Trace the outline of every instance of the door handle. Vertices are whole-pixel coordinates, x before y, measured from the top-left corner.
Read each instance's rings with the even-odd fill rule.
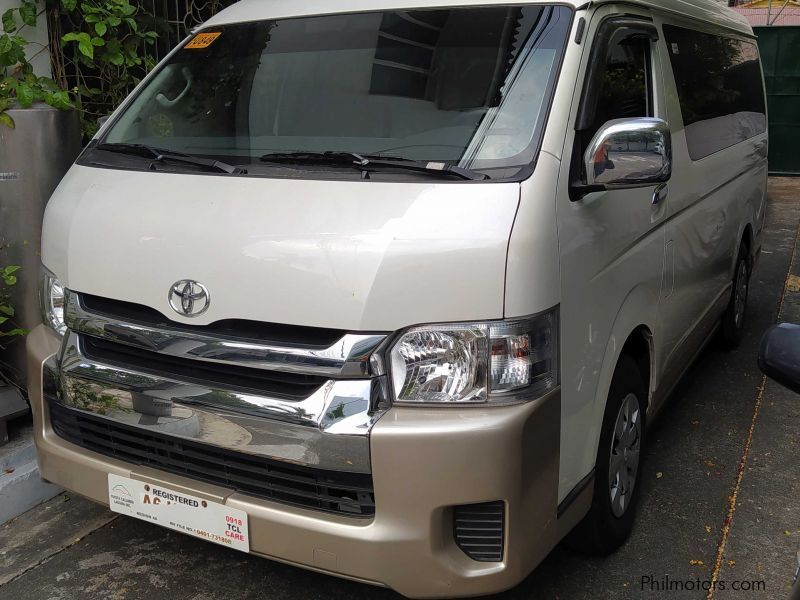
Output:
[[[652,199],[652,205],[657,206],[663,202],[667,198],[668,194],[668,188],[667,184],[661,184],[655,189]]]

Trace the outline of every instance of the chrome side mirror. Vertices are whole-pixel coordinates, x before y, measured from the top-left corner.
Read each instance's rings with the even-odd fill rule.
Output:
[[[587,188],[597,190],[619,188],[643,187],[667,182],[671,178],[672,168],[672,158],[671,135],[668,124],[661,119],[647,118],[612,120],[601,127],[590,143],[584,157],[585,183]]]
[[[800,393],[800,325],[786,324],[781,324],[771,328],[764,336],[761,345],[758,358],[758,364],[763,373],[780,384],[795,392]]]

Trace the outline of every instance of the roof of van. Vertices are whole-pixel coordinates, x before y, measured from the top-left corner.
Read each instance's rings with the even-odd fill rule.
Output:
[[[206,24],[212,26],[240,22],[329,14],[391,10],[425,9],[441,7],[466,6],[483,6],[495,4],[508,4],[510,0],[349,0],[345,2],[337,0],[304,0],[300,3],[296,0],[241,0],[210,19]],[[679,14],[748,34],[752,34],[752,29],[745,17],[715,0],[624,0],[618,4],[635,4]],[[589,5],[586,0],[519,0],[519,4],[534,3],[550,3],[569,4],[576,7]],[[594,5],[614,3],[614,0],[592,0]]]

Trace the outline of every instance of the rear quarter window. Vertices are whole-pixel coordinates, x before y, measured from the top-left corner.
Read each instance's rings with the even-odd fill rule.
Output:
[[[665,24],[663,28],[677,88],[690,157],[696,161],[765,132],[767,127],[764,89],[758,50],[756,43],[736,38],[707,33]]]

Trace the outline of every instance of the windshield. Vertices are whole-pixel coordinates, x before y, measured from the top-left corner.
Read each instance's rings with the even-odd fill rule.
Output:
[[[99,142],[103,144],[138,144],[187,155],[214,158],[231,165],[258,165],[257,169],[271,168],[258,158],[274,153],[345,152],[441,163],[483,172],[494,178],[511,177],[534,160],[571,19],[570,8],[538,5],[374,12],[253,22],[203,29],[165,62]],[[142,151],[126,160],[143,162]],[[171,168],[187,168],[176,163]]]

